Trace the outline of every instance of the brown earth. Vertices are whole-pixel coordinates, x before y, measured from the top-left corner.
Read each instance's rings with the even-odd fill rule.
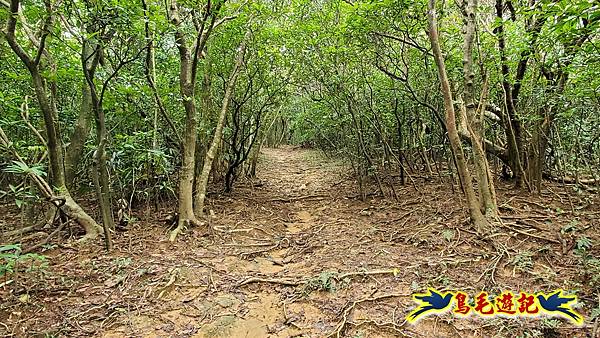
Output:
[[[1,277],[0,284],[13,280],[0,288],[0,334],[5,336],[132,337],[550,337],[589,337],[597,331],[598,320],[591,320],[592,309],[599,307],[600,267],[595,271],[592,259],[600,257],[599,234],[600,199],[593,192],[549,182],[539,197],[516,192],[506,183],[497,183],[504,225],[484,241],[471,230],[459,190],[449,177],[426,180],[414,177],[414,184],[395,185],[395,198],[383,198],[372,193],[364,202],[359,198],[348,167],[311,150],[287,148],[264,149],[256,180],[240,182],[231,195],[219,195],[210,199],[211,216],[205,228],[190,229],[173,244],[167,241],[167,228],[160,221],[168,210],[137,209],[135,222],[128,231],[115,234],[115,251],[107,255],[99,244],[82,244],[66,240],[43,253],[49,260],[48,268]],[[578,292],[579,310],[586,318],[584,326],[575,326],[562,319],[541,318],[519,319],[456,318],[450,314],[430,316],[413,325],[404,320],[416,304],[410,294],[424,291],[428,286],[443,290],[463,290],[472,295],[483,289],[493,295],[505,290],[536,292],[561,288]],[[591,248],[574,253],[584,236],[592,240]]]

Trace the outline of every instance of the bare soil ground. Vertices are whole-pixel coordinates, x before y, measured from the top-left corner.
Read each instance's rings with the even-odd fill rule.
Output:
[[[590,191],[576,191],[571,187],[549,182],[540,197],[516,192],[507,184],[499,182],[498,192],[504,224],[491,239],[481,240],[469,227],[460,192],[451,188],[451,179],[421,180],[394,189],[398,200],[371,195],[363,202],[347,167],[314,151],[288,147],[264,150],[256,180],[239,183],[231,195],[218,195],[210,200],[211,217],[206,228],[189,229],[175,244],[168,243],[167,228],[160,221],[172,206],[158,212],[152,209],[136,210],[136,221],[128,231],[115,234],[115,251],[107,255],[99,243],[81,245],[73,240],[61,239],[58,245],[42,253],[50,259],[47,269],[10,275],[11,283],[0,288],[0,334],[5,336],[126,337],[538,337],[591,337],[599,322],[590,319],[591,310],[599,306],[599,271],[583,264],[587,258],[600,257],[599,235],[600,199]],[[416,306],[410,295],[431,286],[443,290],[464,290],[472,295],[483,289],[492,294],[506,290],[536,292],[560,288],[577,291],[585,324],[579,328],[563,320],[545,318],[521,319],[458,319],[449,314],[429,317],[412,326],[404,318]],[[575,254],[582,237],[591,238],[592,246]]]

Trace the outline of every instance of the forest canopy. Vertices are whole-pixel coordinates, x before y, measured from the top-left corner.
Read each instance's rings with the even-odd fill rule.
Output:
[[[2,1],[3,38],[1,72],[3,183],[6,193],[23,204],[35,204],[36,197],[65,199],[63,209],[94,237],[99,225],[71,197],[71,191],[95,190],[101,207],[102,222],[113,228],[114,205],[120,199],[131,202],[179,198],[180,227],[201,217],[210,173],[230,192],[239,176],[252,174],[260,145],[287,142],[314,146],[351,161],[360,186],[367,178],[380,178],[382,172],[400,170],[403,180],[407,168],[421,167],[431,176],[438,162],[448,163],[450,149],[458,158],[455,162],[464,186],[471,181],[462,148],[472,149],[474,176],[493,189],[480,192],[483,212],[494,212],[493,180],[500,172],[520,189],[539,192],[544,178],[587,184],[596,182],[600,155],[598,124],[598,50],[599,10],[595,1],[462,1],[448,2],[404,1],[212,1],[152,2],[153,1]],[[444,65],[451,102],[444,103],[444,80],[440,88],[438,61]],[[432,28],[436,30],[438,53],[430,41]],[[427,20],[428,6],[436,15],[434,26]],[[465,191],[469,203],[476,203],[470,186]],[[24,176],[31,175],[31,182],[20,182]],[[453,122],[445,116],[453,108]]]

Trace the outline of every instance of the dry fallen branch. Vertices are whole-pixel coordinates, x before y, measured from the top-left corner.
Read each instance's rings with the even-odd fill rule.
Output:
[[[548,173],[543,173],[544,178],[552,181],[565,184],[588,185],[600,185],[600,179],[594,178],[595,177],[589,178],[591,177],[582,178],[567,176],[554,176]]]
[[[289,279],[275,279],[265,278],[255,277],[251,277],[237,284],[238,287],[252,283],[260,283],[258,282],[269,283],[280,284],[290,286],[296,286],[305,284],[308,282],[305,280],[296,281]]]
[[[68,222],[61,222],[60,226],[47,236],[43,241],[32,246],[22,251],[24,252],[21,253],[29,253],[47,244],[50,240],[53,237],[63,229],[71,220],[66,221]]]

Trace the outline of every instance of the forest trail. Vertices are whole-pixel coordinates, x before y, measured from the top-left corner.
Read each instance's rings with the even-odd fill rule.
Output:
[[[212,243],[196,257],[182,256],[183,262],[191,260],[208,267],[208,271],[180,263],[176,288],[163,298],[175,308],[167,307],[162,310],[158,322],[155,316],[141,316],[134,319],[135,324],[115,329],[107,337],[125,334],[188,336],[195,337],[324,337],[339,332],[344,337],[350,325],[364,326],[357,331],[376,337],[393,336],[404,321],[404,314],[411,302],[409,284],[400,277],[411,272],[399,272],[401,267],[411,263],[411,250],[393,243],[398,233],[378,233],[382,224],[390,221],[388,207],[375,207],[358,199],[352,181],[348,179],[349,168],[326,158],[319,152],[291,147],[263,150],[256,180],[237,187],[231,196],[212,200],[213,216],[211,223],[214,231],[209,237],[221,243]],[[378,296],[385,296],[378,302],[367,301],[365,307],[357,306],[350,318],[360,319],[340,329],[341,312],[348,308],[348,302]],[[373,240],[373,236],[390,238],[382,242]],[[185,284],[202,286],[185,288]],[[381,329],[374,323],[385,323]],[[195,249],[187,255],[199,254]]]
[[[18,290],[13,294],[14,300],[0,319],[16,336],[47,332],[68,336],[141,337],[419,337],[479,337],[489,333],[480,319],[452,320],[452,315],[432,316],[412,326],[403,319],[416,306],[410,295],[429,286],[450,290],[519,290],[542,286],[563,286],[564,274],[577,272],[572,266],[555,266],[554,255],[540,255],[541,245],[553,245],[555,230],[538,227],[537,236],[552,241],[537,243],[530,238],[507,234],[512,251],[524,252],[520,261],[492,249],[470,233],[460,199],[453,194],[444,180],[422,182],[417,188],[410,184],[396,188],[398,200],[371,195],[365,202],[359,199],[349,167],[316,151],[289,147],[263,150],[256,179],[239,182],[231,195],[210,195],[210,230],[189,228],[173,246],[167,239],[167,230],[160,220],[168,210],[138,209],[132,229],[115,235],[115,251],[108,255],[98,246],[65,245],[47,252],[50,264],[44,276],[26,281],[28,298],[25,303],[17,300]],[[522,211],[537,223],[548,211],[534,211],[536,200],[521,202],[522,197],[512,196],[513,219]],[[520,326],[539,327],[539,322],[502,323],[504,330]],[[585,328],[570,330],[572,336],[585,333]],[[523,263],[538,275],[534,278],[525,271]],[[579,218],[583,225],[593,219]]]

